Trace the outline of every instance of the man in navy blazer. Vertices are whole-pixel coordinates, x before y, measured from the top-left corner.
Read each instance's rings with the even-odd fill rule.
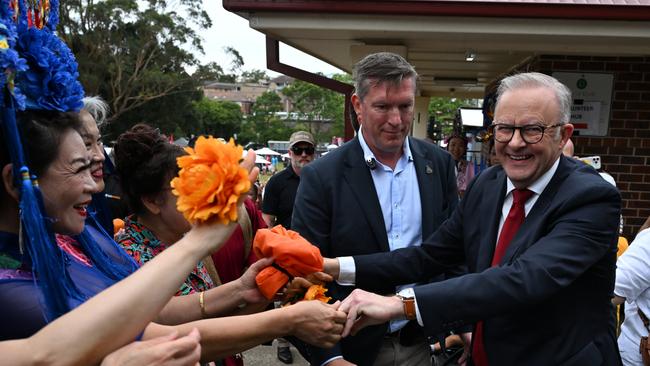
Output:
[[[465,262],[470,273],[450,280],[415,287],[413,292],[387,298],[357,289],[342,304],[341,309],[349,313],[344,335],[356,332],[368,324],[406,317],[416,318],[427,334],[433,334],[444,328],[468,324],[482,323],[482,337],[473,340],[472,362],[476,365],[561,365],[621,365],[614,328],[614,314],[611,303],[615,272],[616,244],[620,207],[620,194],[590,167],[560,154],[573,129],[570,120],[571,95],[569,90],[554,78],[538,73],[524,73],[505,78],[500,85],[492,130],[496,143],[496,151],[502,165],[487,170],[475,178],[452,217],[419,247],[366,256],[355,256],[355,281],[358,287],[374,289],[373,284],[395,285],[417,281],[434,275],[451,265]],[[515,189],[526,189],[534,192],[525,204],[525,219],[497,263],[492,264],[496,243],[508,215]],[[338,274],[339,260],[326,260],[326,271]],[[481,362],[480,345],[486,358]],[[341,276],[351,274],[341,270]]]
[[[438,147],[427,142],[407,137],[413,118],[417,74],[411,65],[400,56],[388,52],[368,55],[355,66],[356,94],[351,98],[361,126],[357,137],[304,168],[293,211],[292,228],[320,249],[322,254],[327,257],[387,252],[396,248],[420,244],[422,239],[432,234],[458,204],[453,161],[450,155]],[[331,350],[312,349],[311,365],[347,365],[351,362],[358,365],[421,365],[430,364],[430,347],[420,327],[414,322],[406,325],[402,322],[375,326],[366,329],[355,337],[350,337]],[[344,299],[354,287],[330,285],[328,294],[337,299]],[[395,293],[396,286],[378,282],[372,288],[383,293]]]

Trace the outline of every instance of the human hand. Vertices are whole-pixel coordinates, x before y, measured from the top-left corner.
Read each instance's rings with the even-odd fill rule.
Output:
[[[251,184],[254,184],[257,180],[259,173],[259,168],[255,165],[256,156],[255,152],[251,149],[249,149],[246,154],[243,160],[241,161],[240,165],[249,172],[248,177]],[[247,195],[242,195],[239,200],[240,204],[246,199]]]
[[[305,301],[282,308],[282,311],[289,311],[289,318],[293,325],[291,334],[310,344],[324,348],[330,348],[340,341],[343,328],[346,318],[346,314],[339,310],[340,302],[331,305],[318,301]]]
[[[288,302],[295,297],[300,294],[304,294],[312,285],[323,285],[333,280],[332,276],[329,275],[323,272],[316,272],[304,277],[296,277],[288,283],[284,290],[284,296],[282,296],[282,302],[284,303]]]
[[[464,347],[463,353],[458,360],[458,365],[461,366],[466,366],[471,350],[472,333],[470,332],[464,332],[466,333],[461,333],[461,338],[463,342],[463,349]]]
[[[336,258],[324,258],[323,271],[324,272],[332,276],[334,280],[337,280],[339,276],[340,272],[340,267],[339,260]]]
[[[256,276],[265,268],[271,265],[273,262],[273,258],[262,258],[251,265],[246,271],[238,280],[240,288],[239,292],[240,292],[243,299],[247,304],[253,304],[268,303],[268,301],[259,290],[256,281]]]
[[[405,316],[403,308],[402,300],[395,296],[382,296],[359,289],[355,289],[343,302],[339,310],[347,313],[347,318],[344,330],[341,336],[345,337],[350,334],[354,335],[363,328],[370,325],[381,324],[394,319],[402,318]]]
[[[188,335],[179,338],[177,332],[145,341],[139,341],[133,342],[117,350],[105,357],[101,364],[103,366],[193,366],[198,365],[201,356],[200,335],[195,327]]]

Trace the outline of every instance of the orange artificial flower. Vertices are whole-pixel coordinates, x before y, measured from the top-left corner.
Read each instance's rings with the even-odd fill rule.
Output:
[[[206,138],[202,136],[197,139],[194,149],[184,148],[188,155],[177,158],[177,163],[180,168],[179,176],[173,179],[171,183],[174,194],[178,196],[177,207],[187,220],[193,223],[198,222],[206,222],[214,217],[219,222],[223,224],[237,220],[237,203],[240,196],[248,192],[251,184],[248,178],[248,172],[239,165],[242,155],[243,147],[234,144],[233,138],[226,144],[210,136]]]
[[[303,300],[317,300],[322,302],[327,303],[331,300],[331,297],[325,296],[325,294],[328,290],[324,286],[320,285],[313,285],[309,287],[304,296]]]

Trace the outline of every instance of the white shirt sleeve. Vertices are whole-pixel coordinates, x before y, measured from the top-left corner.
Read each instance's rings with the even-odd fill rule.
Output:
[[[617,262],[616,276],[614,293],[618,296],[625,298],[628,303],[634,302],[638,297],[642,293],[650,288],[650,266],[647,264],[650,263],[650,228],[640,232],[632,243]]]
[[[353,257],[350,256],[346,257],[338,257],[339,265],[339,276],[337,282],[340,285],[347,286],[351,286],[355,285],[356,275],[356,266]]]

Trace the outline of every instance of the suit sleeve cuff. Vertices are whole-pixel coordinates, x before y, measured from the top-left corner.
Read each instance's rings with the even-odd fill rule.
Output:
[[[342,356],[337,356],[330,358],[323,362],[320,366],[325,366],[332,362],[333,361],[338,359],[342,359],[344,357]]]
[[[351,286],[355,285],[356,275],[356,268],[355,263],[353,257],[349,256],[347,257],[338,257],[339,265],[339,276],[337,282],[340,285],[347,286]]]
[[[410,288],[406,288],[398,292],[398,295],[409,298],[413,298],[415,303],[416,317],[417,321],[420,326],[424,326],[422,318],[419,309],[417,299],[415,295],[415,293],[412,287]]]

